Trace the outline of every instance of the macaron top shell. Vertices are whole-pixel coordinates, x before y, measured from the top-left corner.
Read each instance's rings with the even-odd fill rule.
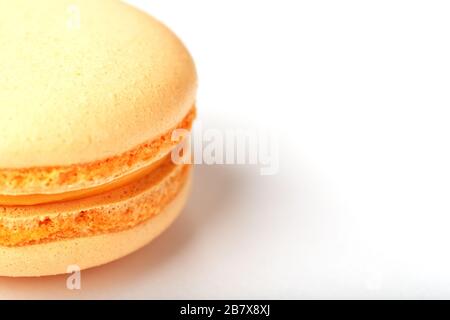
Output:
[[[176,126],[194,106],[197,82],[195,67],[190,55],[179,39],[167,28],[159,22],[138,10],[121,2],[112,0],[16,0],[0,2],[0,168],[22,168],[71,165],[96,161],[124,153],[147,141],[157,138]]]

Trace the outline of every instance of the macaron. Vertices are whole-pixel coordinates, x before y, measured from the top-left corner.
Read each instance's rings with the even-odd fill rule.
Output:
[[[16,0],[11,2],[0,1],[0,129],[0,249],[0,276],[40,276],[66,273],[75,266],[82,270],[118,259],[144,246],[167,228],[181,212],[188,196],[191,177],[191,165],[175,163],[171,156],[181,141],[172,137],[175,129],[190,131],[196,115],[197,76],[193,59],[179,38],[163,24],[145,13],[120,1],[108,0]]]

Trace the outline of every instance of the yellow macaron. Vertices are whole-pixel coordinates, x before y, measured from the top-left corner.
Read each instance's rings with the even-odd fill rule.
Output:
[[[77,265],[82,269],[106,263],[123,256],[141,247],[160,233],[175,219],[187,198],[191,166],[174,164],[169,154],[179,142],[172,139],[174,129],[190,130],[196,114],[195,104],[197,77],[193,60],[183,44],[167,27],[141,11],[119,1],[109,0],[18,0],[10,2],[0,2],[0,143],[0,276],[37,276],[65,273],[70,265]]]

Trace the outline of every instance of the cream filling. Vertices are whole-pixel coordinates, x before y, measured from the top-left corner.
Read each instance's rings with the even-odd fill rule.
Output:
[[[164,162],[168,160],[169,155],[143,168],[102,185],[84,189],[65,192],[61,193],[47,194],[12,195],[0,195],[0,205],[5,206],[28,206],[75,200],[98,195],[104,193],[131,183],[149,174],[155,170]]]

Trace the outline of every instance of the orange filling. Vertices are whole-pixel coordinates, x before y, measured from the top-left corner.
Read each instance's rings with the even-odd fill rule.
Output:
[[[30,216],[29,214],[35,211],[34,207],[20,207],[20,211],[27,217],[21,220],[14,216],[9,218],[7,212],[0,220],[0,246],[12,247],[30,245],[75,238],[122,231],[136,226],[148,220],[161,213],[168,203],[173,200],[187,182],[189,176],[190,166],[186,165],[177,166],[167,161],[159,169],[127,186],[108,192],[108,196],[116,200],[110,203],[108,199],[100,200],[98,204],[92,205],[87,199],[77,200],[81,202],[72,209],[66,207],[63,214],[45,214],[46,210],[52,206],[64,208],[64,204],[55,204],[38,206],[37,211]],[[15,207],[6,207],[3,209],[15,215]]]
[[[67,188],[64,190],[78,190],[91,188],[93,182],[103,185],[109,181],[110,177],[118,175],[124,172],[134,172],[137,168],[141,168],[146,164],[151,162],[158,158],[162,154],[169,152],[179,141],[172,141],[172,132],[176,129],[185,129],[189,131],[196,116],[196,109],[194,105],[189,112],[179,124],[158,138],[144,143],[129,151],[123,154],[90,163],[58,167],[43,167],[15,169],[10,169],[0,168],[0,194],[17,196],[35,193],[46,194],[56,194],[61,192],[61,188]]]
[[[125,154],[90,164],[64,168],[35,168],[19,171],[0,170],[0,192],[4,192],[0,197],[0,246],[22,246],[126,230],[146,221],[156,215],[176,196],[187,181],[190,165],[176,165],[172,162],[170,152],[179,141],[171,141],[171,131],[157,139],[144,144]],[[176,128],[190,129],[195,116],[195,106]],[[46,189],[40,194],[8,194],[3,191],[23,189],[27,188]],[[78,185],[78,189],[62,192],[56,191],[61,187]],[[101,185],[88,187],[89,181],[101,181]],[[124,167],[129,173],[118,178],[118,173],[123,172]],[[162,152],[169,153],[162,158],[156,156]],[[8,186],[15,187],[10,190]]]
[[[171,157],[169,155],[148,166],[110,182],[99,186],[55,194],[42,194],[20,195],[0,195],[0,205],[7,206],[27,206],[74,200],[98,195],[126,185],[143,177],[149,174]]]

